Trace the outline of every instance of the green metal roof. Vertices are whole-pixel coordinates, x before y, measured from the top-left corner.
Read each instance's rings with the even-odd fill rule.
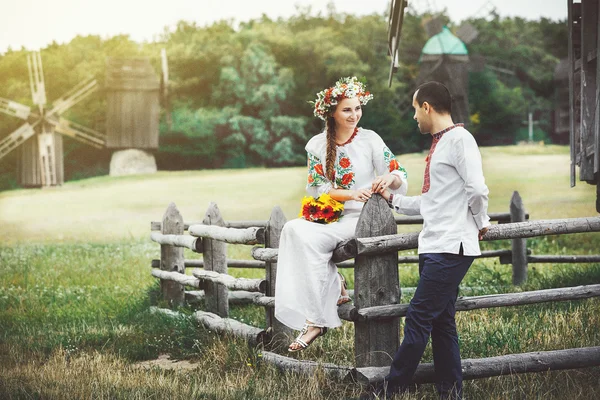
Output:
[[[453,55],[468,55],[468,51],[464,43],[449,30],[445,25],[441,32],[431,37],[426,43],[422,51],[422,55],[450,54]]]

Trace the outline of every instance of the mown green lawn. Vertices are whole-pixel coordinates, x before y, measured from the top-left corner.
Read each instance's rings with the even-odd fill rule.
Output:
[[[159,246],[149,241],[150,221],[160,221],[168,203],[175,202],[187,222],[201,220],[210,201],[216,202],[226,220],[267,220],[274,204],[281,206],[288,219],[294,218],[304,192],[305,168],[259,169],[242,170],[162,172],[155,175],[115,178],[104,177],[72,182],[55,189],[9,191],[0,193],[0,370],[0,398],[26,399],[33,398],[212,398],[257,399],[268,398],[353,398],[362,390],[352,382],[333,382],[318,374],[309,378],[283,373],[259,363],[256,350],[235,339],[221,337],[198,326],[188,318],[174,320],[147,312],[150,305],[159,303],[154,279],[150,275],[150,260],[160,257]],[[600,300],[590,300],[461,312],[457,317],[464,359],[514,353],[600,345]],[[482,149],[486,177],[490,190],[490,212],[506,212],[513,190],[518,190],[532,219],[595,216],[595,188],[582,182],[570,189],[568,148],[557,146],[515,146]],[[600,369],[587,369],[485,379],[466,383],[465,393],[470,399],[600,398]],[[528,284],[521,288],[512,288],[510,267],[491,259],[476,261],[462,285],[481,288],[487,293],[600,283],[600,264],[530,264]],[[353,325],[346,323],[319,340],[299,357],[346,365],[353,364]],[[528,246],[537,254],[595,254],[600,246],[599,233],[531,239]],[[163,353],[197,362],[198,368],[192,372],[134,369],[133,362],[154,358]],[[420,192],[425,154],[411,154],[398,157],[409,173],[409,194]],[[233,307],[232,316],[255,325],[264,325],[263,311],[257,307]],[[418,278],[415,265],[401,265],[400,270],[401,286],[415,286]],[[228,246],[232,258],[250,258],[248,246]],[[411,398],[433,398],[433,386],[427,385]],[[262,270],[235,270],[230,273],[240,276],[261,276]],[[507,248],[508,242],[484,243],[485,248]],[[344,270],[350,284],[353,280],[351,270]],[[186,258],[198,257],[187,250]],[[432,360],[428,349],[424,360]]]

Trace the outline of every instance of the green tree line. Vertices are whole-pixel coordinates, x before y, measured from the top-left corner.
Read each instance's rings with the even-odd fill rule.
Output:
[[[48,101],[55,100],[86,77],[95,76],[103,88],[107,57],[149,57],[158,74],[160,70],[160,49],[165,48],[168,56],[170,81],[169,100],[172,125],[167,127],[164,106],[161,112],[160,147],[156,154],[159,169],[181,169],[299,165],[305,162],[304,143],[323,129],[322,121],[314,118],[309,103],[320,90],[331,85],[341,76],[357,76],[365,79],[375,98],[365,108],[361,126],[377,131],[397,154],[420,151],[428,145],[426,138],[420,135],[412,118],[410,94],[416,85],[421,51],[428,38],[424,25],[430,15],[405,15],[399,52],[400,68],[394,76],[392,87],[388,87],[389,61],[387,42],[387,16],[383,14],[357,16],[340,13],[331,7],[326,14],[314,14],[308,9],[299,8],[293,17],[275,20],[265,17],[235,25],[230,21],[221,21],[208,26],[199,26],[192,22],[180,21],[174,30],[166,30],[156,42],[138,44],[125,35],[103,39],[97,36],[79,36],[65,44],[54,43],[41,50]],[[522,138],[528,109],[538,112],[541,131],[548,133],[551,129],[549,113],[553,106],[553,71],[559,60],[567,55],[567,29],[565,21],[534,20],[494,16],[469,21],[480,33],[468,46],[469,52],[493,60],[510,60],[515,75],[507,79],[488,67],[470,72],[469,92],[471,116],[468,126],[482,145],[511,144]],[[25,49],[8,51],[0,57],[0,97],[31,105]],[[65,142],[65,173],[68,180],[107,173],[110,151],[93,149],[67,138]],[[65,114],[68,119],[104,132],[106,97],[102,89]],[[0,161],[0,188],[14,186],[15,151]],[[0,139],[21,125],[17,118],[0,114]],[[458,26],[444,16],[449,29],[456,30]]]

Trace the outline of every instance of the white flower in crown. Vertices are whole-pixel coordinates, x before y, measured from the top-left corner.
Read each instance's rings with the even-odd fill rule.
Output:
[[[334,86],[317,93],[317,99],[313,102],[309,102],[314,105],[314,115],[319,118],[325,121],[329,112],[333,106],[337,105],[339,101],[345,98],[352,98],[357,97],[359,100],[361,105],[365,105],[374,97],[370,92],[366,91],[366,86],[355,77],[347,77],[339,79]]]

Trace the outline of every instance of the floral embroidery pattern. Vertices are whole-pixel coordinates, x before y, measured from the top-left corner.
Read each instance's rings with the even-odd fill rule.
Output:
[[[309,186],[318,186],[323,184],[327,181],[324,174],[323,166],[319,158],[309,153],[308,154],[308,182]]]
[[[336,165],[336,175],[335,180],[338,188],[347,189],[351,188],[355,184],[354,173],[352,170],[352,165],[350,160],[346,154],[342,151],[339,151],[338,158]]]
[[[399,164],[395,156],[387,146],[384,146],[383,152],[384,154],[384,161],[387,166],[389,172],[391,172],[397,170],[403,173],[405,178],[407,177],[407,173],[404,167]]]

